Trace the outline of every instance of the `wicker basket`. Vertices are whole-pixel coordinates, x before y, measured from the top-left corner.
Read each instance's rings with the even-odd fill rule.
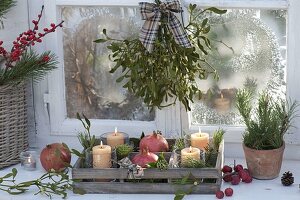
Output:
[[[23,151],[28,148],[27,116],[26,91],[25,84],[21,84],[17,86],[9,86],[5,85],[0,87],[0,169],[14,164],[19,163],[19,154]]]

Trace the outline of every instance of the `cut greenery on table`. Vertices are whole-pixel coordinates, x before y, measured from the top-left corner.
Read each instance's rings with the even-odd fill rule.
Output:
[[[211,28],[209,24],[209,19],[205,18],[200,24],[197,19],[205,12],[211,12],[219,14],[224,14],[227,10],[220,10],[216,8],[209,8],[202,10],[197,9],[195,5],[190,5],[188,9],[190,14],[188,24],[182,28],[187,34],[192,47],[187,49],[176,42],[168,24],[169,22],[169,13],[175,10],[170,10],[166,11],[162,10],[160,23],[152,52],[147,51],[139,39],[130,39],[120,40],[111,38],[106,29],[102,30],[105,37],[94,41],[97,43],[109,42],[107,48],[111,51],[110,58],[116,63],[109,73],[114,73],[118,70],[122,70],[122,74],[117,80],[118,83],[122,83],[123,87],[127,89],[136,96],[143,98],[145,104],[152,109],[156,107],[161,108],[172,105],[178,100],[185,106],[186,110],[190,110],[190,103],[196,97],[201,99],[202,94],[196,82],[196,79],[206,79],[211,73],[215,79],[219,79],[216,70],[206,61],[206,57],[209,53],[211,47],[211,43],[207,35]],[[163,2],[156,0],[156,7],[160,7]],[[181,10],[176,10],[176,12],[181,12]]]
[[[73,188],[72,184],[73,180],[71,180],[66,172],[59,172],[51,171],[46,173],[39,178],[34,180],[17,183],[15,178],[16,178],[18,172],[16,168],[13,168],[11,172],[0,178],[0,190],[8,193],[14,195],[21,194],[29,190],[31,186],[35,186],[38,190],[34,195],[40,194],[44,194],[50,198],[54,195],[58,195],[63,198],[67,198],[67,190],[73,190],[74,193],[81,194],[85,194],[82,190]]]

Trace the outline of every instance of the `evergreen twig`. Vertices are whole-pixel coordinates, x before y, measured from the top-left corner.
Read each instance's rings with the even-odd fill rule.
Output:
[[[16,1],[12,0],[1,0],[0,3],[0,21],[2,17],[3,19],[4,17],[4,16],[12,7],[16,5]]]
[[[35,82],[36,82],[42,79],[47,73],[56,68],[56,64],[58,63],[56,60],[56,56],[48,51],[43,53],[39,55],[37,54],[33,51],[28,51],[30,52],[25,52],[22,56],[20,61],[18,61],[14,67],[9,70],[0,67],[0,85],[10,84],[14,85],[18,84],[23,81],[31,79]],[[44,58],[49,58],[49,61],[44,61]]]

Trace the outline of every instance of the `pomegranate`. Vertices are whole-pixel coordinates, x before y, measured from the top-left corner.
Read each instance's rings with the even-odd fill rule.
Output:
[[[152,162],[156,162],[158,160],[158,156],[155,154],[146,149],[143,149],[140,153],[134,156],[131,163],[136,164],[142,167],[146,167],[147,164]]]
[[[157,133],[158,132],[153,131],[153,133],[142,138],[139,145],[140,150],[147,149],[147,147],[150,152],[165,152],[169,150],[169,146],[167,141],[166,140],[162,135]]]
[[[60,171],[64,170],[70,163],[71,161],[71,154],[69,150],[64,144],[58,143],[54,143],[46,146],[42,151],[40,155],[40,160],[43,167],[46,171],[51,171],[49,170],[54,169],[56,171]]]

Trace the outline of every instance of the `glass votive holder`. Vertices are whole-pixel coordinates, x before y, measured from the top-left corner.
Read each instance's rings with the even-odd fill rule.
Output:
[[[20,155],[21,167],[26,170],[31,171],[35,170],[36,168],[36,160],[35,151],[23,151],[25,152],[21,152]]]
[[[190,134],[186,134],[184,137],[184,146],[186,147],[190,147],[191,145],[191,135]]]
[[[116,132],[109,132],[105,133],[100,136],[100,141],[104,142],[102,143],[111,146],[112,150],[113,149],[117,146],[123,144],[129,144],[129,135],[126,133],[122,132],[118,132],[114,131]]]

